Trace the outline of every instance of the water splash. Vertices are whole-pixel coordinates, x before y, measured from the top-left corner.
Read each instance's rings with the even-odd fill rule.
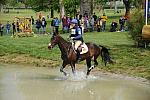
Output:
[[[76,71],[76,73],[74,74],[70,73],[69,78],[68,76],[68,80],[75,81],[82,81],[89,80],[93,80],[97,79],[97,77],[93,75],[89,75],[88,77],[84,71]]]

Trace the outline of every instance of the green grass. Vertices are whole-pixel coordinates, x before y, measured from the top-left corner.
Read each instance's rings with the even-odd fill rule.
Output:
[[[101,32],[99,33],[96,32],[92,33],[88,33],[84,34],[84,38],[86,42],[92,42],[106,46],[106,47],[111,49],[110,52],[111,55],[113,59],[116,63],[113,65],[108,64],[105,68],[104,64],[101,61],[101,57],[98,58],[99,66],[98,66],[101,70],[116,73],[121,73],[128,74],[136,76],[144,77],[148,79],[150,79],[150,61],[149,63],[150,55],[150,48],[144,49],[140,48],[136,48],[133,43],[134,42],[129,39],[128,40],[128,36],[126,32],[113,32],[115,33],[107,32]],[[1,37],[0,38],[0,55],[2,56],[12,54],[27,54],[33,57],[38,58],[48,59],[56,61],[61,64],[60,52],[57,46],[52,50],[48,50],[48,48],[47,47],[50,40],[50,36],[41,35],[37,37],[21,38],[12,38],[7,36]],[[66,38],[69,34],[62,34],[62,36]]]
[[[107,65],[106,68],[102,62],[100,57],[98,58],[99,66],[100,70],[105,71],[107,71],[115,73],[120,73],[143,77],[149,79],[150,79],[150,52],[150,48],[145,49],[141,48],[136,48],[133,41],[129,39],[128,33],[124,32],[113,32],[115,33],[107,32],[95,32],[91,33],[85,33],[84,36],[84,40],[87,42],[92,42],[106,46],[106,47],[111,49],[110,53],[113,59],[116,63],[113,65]],[[26,54],[36,58],[49,59],[55,61],[56,61],[61,64],[60,52],[57,46],[52,50],[48,50],[47,46],[50,40],[50,36],[41,35],[37,37],[19,38],[11,38],[10,36],[6,35],[4,37],[0,37],[0,56],[10,55],[12,54],[16,55],[21,54]],[[16,11],[12,11],[8,14],[0,13],[0,20],[3,24],[7,21],[11,21],[12,22],[15,16],[34,16],[36,19],[36,15],[34,11],[30,10],[19,10],[19,14],[16,13]],[[112,10],[106,10],[106,14],[108,15],[107,27],[107,31],[109,30],[109,26],[112,20],[114,20],[118,21],[119,17],[124,13],[118,14],[114,14]],[[68,37],[69,34],[61,34],[64,38]],[[99,15],[103,15],[100,13],[96,12],[98,16]],[[49,32],[49,23],[47,27],[47,28]],[[46,15],[49,12],[45,12]],[[50,20],[47,21],[50,22]]]

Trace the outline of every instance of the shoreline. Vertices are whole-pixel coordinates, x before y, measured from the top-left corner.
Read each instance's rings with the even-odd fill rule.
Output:
[[[10,64],[31,65],[35,67],[45,67],[54,68],[60,66],[60,63],[57,61],[50,60],[41,58],[37,58],[29,56],[30,55],[20,54],[14,54],[10,55],[0,56],[0,60],[1,64]],[[132,75],[124,73],[115,73],[103,70],[97,67],[95,68],[90,72],[93,73],[95,75],[105,77],[113,78],[122,79],[136,81],[140,83],[143,83],[150,84],[150,80],[142,77]],[[82,64],[76,64],[79,66],[75,68],[80,69],[81,69],[81,66],[86,66]]]

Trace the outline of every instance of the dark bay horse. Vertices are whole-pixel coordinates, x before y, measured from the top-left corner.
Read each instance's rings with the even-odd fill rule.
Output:
[[[75,64],[77,61],[77,55],[72,45],[72,43],[65,40],[59,35],[54,35],[56,36],[52,36],[51,41],[48,46],[49,49],[51,49],[56,45],[58,45],[61,52],[61,57],[63,61],[62,67],[60,68],[60,72],[63,72],[64,75],[68,75],[67,74],[63,69],[64,69],[66,65],[70,64],[72,69],[73,75],[75,72]],[[111,59],[107,48],[103,46],[97,46],[96,44],[92,43],[86,43],[86,44],[88,48],[88,52],[84,54],[81,55],[81,61],[86,60],[87,66],[87,76],[88,76],[90,72],[93,67],[91,67],[91,62],[93,57],[94,59],[94,67],[98,65],[97,59],[100,54],[102,58],[102,61],[104,61],[106,67],[106,63],[112,63],[112,60]]]

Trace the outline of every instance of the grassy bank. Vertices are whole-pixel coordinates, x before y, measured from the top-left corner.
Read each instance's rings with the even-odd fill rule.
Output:
[[[84,34],[84,38],[86,42],[94,42],[94,43],[103,45],[111,49],[110,52],[112,57],[116,63],[113,65],[107,65],[106,68],[102,62],[100,56],[98,60],[99,64],[98,68],[99,67],[101,71],[107,71],[115,73],[120,73],[143,77],[149,79],[150,79],[150,61],[149,63],[150,55],[150,48],[144,49],[140,48],[136,48],[133,43],[128,37],[127,33],[125,32],[120,33],[118,32],[113,33],[107,32],[102,32],[98,33],[97,32],[93,33],[88,33]],[[41,35],[37,37],[21,38],[12,38],[7,36],[1,37],[0,38],[0,58],[1,62],[7,61],[9,63],[15,63],[15,59],[17,64],[18,62],[21,58],[23,63],[23,59],[27,59],[25,63],[27,63],[41,66],[40,64],[47,64],[42,66],[49,66],[51,65],[49,64],[61,65],[60,51],[59,50],[57,46],[52,50],[48,50],[48,48],[47,48],[50,38],[50,36]],[[66,38],[69,34],[63,34],[62,36]],[[21,55],[25,55],[26,56],[21,56]],[[37,60],[34,59],[39,59]]]

